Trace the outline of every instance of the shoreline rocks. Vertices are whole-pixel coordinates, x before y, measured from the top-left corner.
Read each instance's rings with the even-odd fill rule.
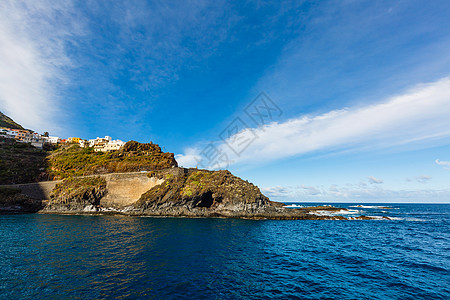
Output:
[[[178,168],[150,171],[145,177],[161,183],[154,186],[140,196],[138,200],[127,206],[111,206],[104,199],[108,192],[105,178],[98,176],[68,178],[57,184],[50,194],[50,199],[40,200],[32,199],[21,194],[17,189],[7,190],[2,194],[4,199],[0,199],[0,213],[36,212],[46,214],[95,215],[116,215],[162,217],[214,218],[234,218],[260,220],[266,219],[279,220],[366,220],[374,218],[363,216],[359,216],[348,218],[338,214],[343,211],[348,209],[328,206],[305,207],[299,208],[286,208],[283,203],[270,201],[268,197],[262,194],[258,187],[236,176],[225,170],[218,171]],[[12,204],[6,207],[3,203]]]

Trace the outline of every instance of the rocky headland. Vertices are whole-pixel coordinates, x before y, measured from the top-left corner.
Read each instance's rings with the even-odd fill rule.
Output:
[[[338,214],[333,214],[345,209],[327,206],[296,208],[286,208],[283,203],[274,202],[260,192],[258,187],[224,170],[216,171],[202,170],[194,168],[179,168],[173,153],[164,153],[158,145],[151,143],[146,144],[130,141],[123,146],[121,150],[104,153],[94,152],[93,149],[74,146],[65,147],[45,153],[45,159],[39,163],[33,163],[40,169],[32,173],[37,183],[15,185],[8,181],[0,189],[0,213],[29,212],[68,214],[118,214],[134,216],[173,217],[205,217],[265,219],[348,219]],[[22,156],[29,152],[35,157],[36,153],[30,150],[20,152]],[[13,178],[30,180],[30,177],[20,175]],[[42,189],[47,188],[47,192],[37,193],[32,189]],[[361,216],[356,219],[369,219],[369,217]],[[44,154],[40,151],[38,157],[42,158]],[[113,179],[110,174],[118,174]],[[38,182],[43,179],[48,181]]]

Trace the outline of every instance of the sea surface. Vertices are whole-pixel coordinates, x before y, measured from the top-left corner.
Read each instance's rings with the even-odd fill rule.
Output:
[[[353,204],[338,204],[352,209],[354,214],[391,216],[395,220],[305,221],[163,218],[112,216],[72,216],[29,214],[0,216],[0,299],[266,299],[270,298],[283,299],[450,299],[450,205],[396,204],[376,204],[357,207]],[[388,206],[393,209],[386,209],[380,206]]]

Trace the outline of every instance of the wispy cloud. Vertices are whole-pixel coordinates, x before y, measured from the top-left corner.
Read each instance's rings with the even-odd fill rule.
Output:
[[[65,41],[71,36],[80,34],[83,30],[78,24],[70,1],[61,2],[45,1],[18,1],[6,0],[0,2],[0,109],[26,127],[42,131],[47,130],[56,130],[55,118],[58,114],[58,93],[55,87],[63,84],[66,79],[62,70],[72,64],[65,52]]]
[[[261,188],[261,191],[265,194],[272,197],[284,197],[290,193],[291,191],[290,187],[275,186],[273,187]]]
[[[368,179],[370,184],[380,184],[384,182],[382,179],[376,178],[372,176],[369,176]]]
[[[224,142],[218,142],[218,147],[222,152],[227,153],[233,163],[260,163],[269,162],[289,157],[320,151],[334,152],[381,149],[413,145],[419,145],[426,147],[447,142],[446,138],[450,135],[450,78],[448,77],[432,83],[419,85],[402,93],[363,107],[345,108],[314,116],[302,116],[282,122],[276,122],[254,129],[247,128],[236,134],[240,136],[251,130],[259,137],[239,156],[233,155]],[[200,149],[190,148],[189,153],[183,154],[180,158],[199,156]]]
[[[444,167],[444,169],[450,169],[450,161],[441,161],[438,159],[436,159],[435,162],[437,164]]]
[[[432,179],[432,177],[430,176],[424,175],[419,176],[415,177],[416,181],[420,183],[425,183]]]
[[[425,183],[429,182],[432,178],[431,176],[423,175],[419,176],[417,176],[413,178],[406,178],[407,183],[408,182],[412,182],[415,181],[421,183]]]
[[[184,154],[179,154],[175,155],[175,158],[180,166],[191,167],[196,167],[199,161],[201,161],[201,156],[199,150],[196,148],[190,148],[186,149]]]

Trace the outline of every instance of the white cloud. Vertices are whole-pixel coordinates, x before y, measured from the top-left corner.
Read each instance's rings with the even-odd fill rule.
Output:
[[[437,160],[436,158],[435,163],[444,167],[444,169],[450,169],[450,162],[448,161],[440,161],[438,158]]]
[[[420,183],[425,183],[429,181],[429,179],[430,181],[432,177],[430,176],[424,175],[419,176],[415,177],[416,181]]]
[[[378,178],[372,177],[374,176],[369,176],[368,179],[369,179],[369,183],[372,184],[379,184],[383,183],[383,180]]]
[[[450,133],[450,76],[437,81],[429,84],[422,84],[411,89],[402,94],[393,96],[378,103],[365,106],[331,111],[317,116],[302,116],[282,122],[275,122],[252,130],[258,136],[240,156],[236,156],[222,141],[218,146],[235,163],[262,163],[318,151],[328,151],[328,152],[382,149],[402,146],[419,145],[427,147],[440,143],[447,143]],[[243,136],[251,129],[245,129],[236,135]],[[189,150],[199,156],[200,149]],[[237,140],[233,135],[229,140]]]
[[[303,185],[299,186],[309,195],[317,195],[321,194],[321,191],[317,188],[312,186],[308,186]]]
[[[261,188],[261,190],[266,196],[273,197],[284,197],[290,194],[290,188],[288,187],[276,186],[274,187]]]
[[[190,167],[196,167],[201,159],[201,157],[198,153],[195,148],[190,148],[185,151],[185,154],[179,154],[175,155],[175,159],[177,160],[179,166]]]
[[[69,36],[80,34],[83,30],[74,22],[75,18],[70,2],[38,1],[19,1],[5,0],[0,2],[0,110],[8,115],[26,127],[38,130],[55,130],[57,127],[54,121],[58,111],[58,103],[56,87],[64,83],[64,76],[61,69],[72,64],[65,53],[65,39]]]

